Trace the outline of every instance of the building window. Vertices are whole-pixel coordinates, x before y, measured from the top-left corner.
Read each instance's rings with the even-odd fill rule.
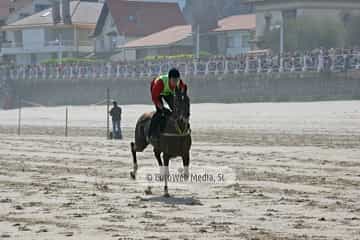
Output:
[[[37,58],[36,54],[31,54],[30,57],[30,63],[32,64],[36,64],[37,62]]]
[[[264,19],[265,17],[265,31],[270,31],[270,28],[272,20],[272,14],[268,12],[267,14],[266,12]]]
[[[132,22],[136,22],[136,17],[133,15],[129,15],[128,18],[129,21]]]
[[[22,31],[18,31],[20,30],[14,32],[14,42],[17,44],[22,44],[23,40],[22,33]]]
[[[251,39],[250,40],[250,36],[247,32],[246,34],[243,34],[242,39],[242,48],[246,49],[250,49],[250,43],[249,43]]]
[[[50,6],[45,4],[36,4],[34,7],[35,12],[39,12],[44,10],[50,8]]]
[[[114,49],[116,48],[117,44],[117,38],[113,36],[110,38],[111,44],[111,48]]]
[[[19,16],[20,18],[24,18],[30,16],[30,14],[26,13],[20,13]]]
[[[242,41],[241,37],[242,37],[241,33],[237,32],[238,33],[233,33],[229,34],[227,39],[228,43],[228,48],[240,48],[241,46],[241,39]]]
[[[101,39],[100,42],[100,48],[103,52],[105,48],[105,43],[104,39]]]
[[[297,15],[297,9],[289,9],[291,10],[286,10],[282,11],[282,14],[283,18],[288,19],[296,19]]]
[[[230,36],[232,35],[228,36],[227,37],[227,47],[230,48],[235,48],[235,41],[234,36]]]
[[[111,27],[114,27],[115,26],[115,22],[113,18],[110,16],[110,23]]]
[[[6,32],[2,32],[0,35],[0,42],[4,42],[6,39]]]

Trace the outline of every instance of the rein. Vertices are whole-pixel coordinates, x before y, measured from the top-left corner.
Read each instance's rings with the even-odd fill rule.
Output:
[[[180,128],[178,119],[174,119],[176,118],[174,116],[170,116],[170,119],[174,124],[175,129],[177,133],[162,133],[163,136],[171,136],[175,137],[182,136],[189,136],[191,133],[191,129],[189,127],[185,127],[185,129],[183,130]],[[174,101],[174,107],[176,110],[176,101]],[[182,98],[184,101],[184,96]]]
[[[184,129],[184,130],[183,132],[179,126],[178,121],[174,119],[171,120],[174,122],[175,128],[177,132],[178,133],[162,133],[163,136],[174,136],[172,137],[181,136],[187,136],[191,134],[191,130],[190,128]]]
[[[178,122],[179,121],[175,121],[175,128],[179,134],[183,134],[183,132],[180,128]]]

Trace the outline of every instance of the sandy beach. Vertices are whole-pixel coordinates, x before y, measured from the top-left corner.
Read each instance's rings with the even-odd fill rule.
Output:
[[[280,239],[303,240],[307,239],[352,240],[360,239],[360,101],[333,102],[281,103],[213,104],[193,104],[191,122],[193,137],[190,173],[201,178],[187,182],[173,180],[169,185],[170,198],[162,197],[162,184],[147,177],[156,175],[159,171],[150,146],[143,154],[138,154],[139,176],[134,182],[129,176],[132,165],[130,146],[137,117],[142,113],[153,109],[150,105],[135,105],[123,106],[123,117],[124,141],[106,140],[106,106],[69,106],[69,137],[64,137],[65,107],[42,107],[22,109],[22,121],[21,136],[16,135],[18,110],[5,111],[0,109],[0,239],[120,239],[229,239],[274,240]],[[182,171],[182,160],[175,159],[170,162],[170,172],[175,175]]]

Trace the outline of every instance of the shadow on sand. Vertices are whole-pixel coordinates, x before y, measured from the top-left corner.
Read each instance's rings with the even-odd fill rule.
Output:
[[[156,196],[158,197],[154,197],[142,198],[142,201],[154,202],[158,202],[167,204],[178,205],[204,205],[199,201],[201,200],[196,199],[193,197],[177,197],[169,196],[171,197],[160,196]]]

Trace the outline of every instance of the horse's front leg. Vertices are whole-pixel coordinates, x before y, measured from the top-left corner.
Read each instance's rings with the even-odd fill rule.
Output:
[[[164,157],[164,164],[163,171],[162,175],[164,180],[164,196],[166,197],[170,197],[168,190],[168,179],[170,174],[169,173],[169,166],[170,156],[169,156],[165,154],[164,153],[163,159]]]
[[[159,167],[160,176],[163,177],[164,173],[164,169],[161,157],[161,152],[155,149],[154,148],[154,153],[155,157],[157,160]]]
[[[161,152],[155,149],[154,150],[154,154],[160,168],[164,165],[163,164],[161,158]]]
[[[136,174],[138,169],[137,160],[136,151],[136,147],[135,143],[132,142],[130,145],[132,155],[133,159],[133,171],[130,172],[130,175],[133,180],[137,179],[136,178]]]
[[[190,176],[189,171],[190,159],[190,155],[188,151],[187,153],[182,156],[184,171],[184,179],[187,181],[189,178],[189,174]]]

